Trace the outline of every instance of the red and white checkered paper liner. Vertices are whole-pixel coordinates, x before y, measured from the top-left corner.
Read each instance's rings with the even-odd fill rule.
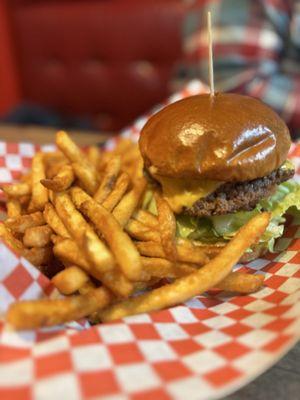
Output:
[[[249,263],[244,269],[265,274],[265,287],[257,293],[247,296],[226,297],[222,293],[198,297],[182,305],[163,311],[135,316],[111,323],[90,327],[75,323],[59,328],[19,333],[11,331],[4,322],[0,322],[0,398],[5,400],[101,399],[113,400],[138,399],[180,399],[198,400],[219,398],[239,388],[274,364],[300,338],[300,219],[289,222],[283,238],[278,241],[279,252]],[[0,246],[0,310],[3,314],[10,303],[19,299],[27,299],[57,295],[50,282],[25,260],[20,258],[3,243]],[[0,181],[9,182],[28,166],[38,146],[30,144],[14,144],[0,143]],[[173,96],[172,101],[184,96],[204,91],[204,86],[198,82],[193,82],[179,95]],[[147,117],[143,117],[123,134],[136,138]],[[300,145],[293,145],[291,157],[296,165],[299,180]],[[114,145],[112,140],[107,146]]]

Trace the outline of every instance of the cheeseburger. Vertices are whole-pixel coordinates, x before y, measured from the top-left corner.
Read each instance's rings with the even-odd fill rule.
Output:
[[[178,236],[194,239],[204,243],[225,243],[232,238],[241,226],[256,214],[266,210],[272,212],[272,219],[265,233],[256,247],[248,250],[247,259],[254,258],[268,249],[272,250],[276,238],[282,235],[284,219],[283,214],[292,206],[300,207],[300,196],[299,185],[290,180],[294,174],[294,166],[286,159],[291,143],[288,128],[282,119],[270,108],[259,100],[246,96],[235,94],[218,93],[213,96],[206,94],[189,97],[169,105],[151,117],[142,130],[139,145],[144,162],[145,173],[151,182],[159,185],[165,198],[176,215]]]

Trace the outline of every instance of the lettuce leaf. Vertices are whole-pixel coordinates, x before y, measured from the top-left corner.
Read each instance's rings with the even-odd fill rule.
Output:
[[[265,232],[260,241],[259,245],[268,248],[269,251],[273,251],[275,239],[282,236],[283,232],[285,219],[283,215],[292,207],[300,211],[300,185],[294,181],[290,180],[279,185],[274,195],[267,199],[263,199],[256,207],[255,209],[249,212],[240,212],[218,216],[207,217],[203,218],[197,218],[184,215],[177,216],[177,232],[178,236],[206,242],[216,242],[222,240],[226,241],[231,239],[242,226],[255,215],[263,211],[268,211],[272,213],[272,218]]]

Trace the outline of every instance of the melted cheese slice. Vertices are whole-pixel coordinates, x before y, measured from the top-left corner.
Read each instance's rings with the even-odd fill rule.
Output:
[[[199,199],[207,196],[218,188],[223,182],[210,180],[181,179],[176,179],[165,177],[158,175],[154,175],[155,179],[160,182],[162,187],[163,195],[168,202],[170,206],[175,213],[180,213],[184,207],[190,207]]]

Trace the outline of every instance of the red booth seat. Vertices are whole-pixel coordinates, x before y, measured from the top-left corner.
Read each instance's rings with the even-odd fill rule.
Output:
[[[144,112],[169,94],[169,81],[177,61],[182,58],[181,39],[182,19],[188,7],[185,2],[177,0],[89,0],[83,1],[59,0],[7,0],[1,4],[0,17],[6,24],[6,43],[0,42],[1,59],[0,84],[10,75],[10,82],[6,88],[0,104],[2,113],[18,101],[34,102],[69,116],[89,116],[94,122],[95,126],[105,130],[116,130],[128,123],[139,114]],[[7,97],[7,102],[3,102],[3,97]]]

